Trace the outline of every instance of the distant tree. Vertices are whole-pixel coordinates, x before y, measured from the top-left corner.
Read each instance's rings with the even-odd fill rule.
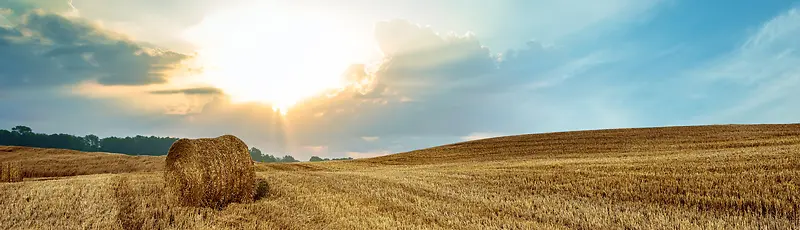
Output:
[[[86,135],[84,138],[88,146],[93,150],[98,150],[101,148],[100,143],[100,138],[97,136],[93,134],[88,134],[90,135]]]
[[[253,147],[249,150],[249,151],[251,158],[255,161],[262,162],[264,161],[264,157],[260,149]]]
[[[317,156],[311,156],[310,160],[308,161],[313,162],[317,162],[329,160],[326,158],[327,159],[323,159]]]
[[[0,130],[0,145],[11,145],[14,141],[15,143],[14,136],[11,131],[5,130]]]
[[[290,155],[287,155],[285,156],[278,161],[281,162],[299,162],[299,161],[295,159],[295,158]]]
[[[122,153],[136,155],[166,155],[171,146],[178,138],[147,136],[136,135],[138,136],[121,138],[117,137],[110,137],[101,139],[100,142],[101,151],[108,152]]]
[[[82,137],[68,134],[50,134],[34,133],[30,127],[20,125],[12,128],[11,131],[0,129],[0,145],[9,145],[35,147],[71,149],[81,151],[97,151],[119,153],[133,155],[166,155],[172,144],[179,138],[167,137],[145,136],[139,135],[132,137],[113,137],[100,138],[96,135],[90,134]],[[260,149],[253,147],[248,150],[252,159],[261,162],[300,162],[289,155],[282,157],[276,157],[272,155],[263,153]]]
[[[29,127],[20,125],[12,128],[12,132],[15,132],[19,134],[29,134],[33,133],[32,129]]]
[[[276,157],[272,155],[264,153],[259,149],[254,147],[252,147],[249,151],[251,157],[254,161],[263,162],[297,162],[295,159],[290,156],[287,158]]]
[[[278,159],[275,157],[269,154],[264,154],[263,161],[261,162],[278,162]]]
[[[0,145],[10,145],[34,147],[69,149],[83,151],[98,151],[111,152],[135,155],[166,155],[172,144],[178,138],[152,136],[148,137],[139,135],[134,137],[128,137],[122,138],[116,137],[100,138],[95,135],[90,134],[83,137],[66,134],[48,134],[34,133],[30,127],[20,125],[12,128],[11,131],[5,130],[0,130]]]
[[[350,157],[338,158],[321,158],[316,156],[312,156],[309,161],[312,162],[329,161],[347,160],[351,160],[354,159]]]

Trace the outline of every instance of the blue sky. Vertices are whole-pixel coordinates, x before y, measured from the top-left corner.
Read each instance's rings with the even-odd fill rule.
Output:
[[[134,1],[50,0],[11,0],[0,4],[0,105],[0,128],[26,124],[36,131],[125,136],[137,134],[188,137],[207,137],[231,133],[272,154],[293,154],[303,159],[312,155],[366,157],[491,136],[586,129],[734,123],[795,123],[800,117],[798,106],[800,77],[800,6],[797,1],[690,1],[686,0],[450,1],[333,1],[313,0],[284,1],[150,0]]]

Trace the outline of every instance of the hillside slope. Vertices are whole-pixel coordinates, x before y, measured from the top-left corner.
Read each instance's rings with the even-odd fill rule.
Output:
[[[0,162],[7,161],[21,161],[25,177],[55,177],[109,173],[149,172],[162,170],[164,163],[164,157],[144,156],[133,156],[121,154],[94,152],[84,152],[72,150],[11,146],[0,146]]]
[[[369,159],[370,162],[385,164],[430,164],[467,161],[491,161],[495,160],[556,158],[573,156],[577,154],[596,154],[613,153],[617,154],[652,153],[682,151],[694,151],[790,145],[800,145],[800,124],[767,124],[763,125],[719,125],[616,129],[565,132],[519,135],[491,138],[452,144]]]

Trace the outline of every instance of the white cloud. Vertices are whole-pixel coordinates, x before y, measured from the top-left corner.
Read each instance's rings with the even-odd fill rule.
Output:
[[[615,56],[607,52],[594,52],[582,57],[571,60],[565,60],[566,63],[559,63],[563,64],[545,73],[536,72],[535,75],[541,75],[536,77],[544,79],[539,81],[526,84],[527,89],[536,89],[556,86],[569,79],[575,76],[585,75],[592,70],[592,68],[620,60],[619,54]]]
[[[719,120],[738,122],[789,122],[799,117],[799,113],[787,114],[779,117],[771,116],[763,116],[762,112],[771,111],[777,107],[796,107],[798,95],[797,90],[800,86],[800,38],[800,13],[797,8],[793,8],[764,23],[756,33],[752,35],[736,50],[704,66],[693,74],[715,82],[729,82],[746,89],[740,94],[747,95],[730,107],[716,114],[698,119],[702,121]]]
[[[310,151],[315,154],[318,154],[327,152],[328,148],[327,146],[304,146],[305,149]]]
[[[380,139],[380,137],[374,136],[365,136],[360,138],[363,139],[363,140],[368,142],[372,142],[376,141]]]

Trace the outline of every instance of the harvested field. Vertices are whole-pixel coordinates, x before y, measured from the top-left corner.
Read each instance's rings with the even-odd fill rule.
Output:
[[[164,164],[164,157],[146,156],[134,156],[118,154],[91,152],[83,152],[71,150],[40,148],[9,146],[0,146],[0,162],[7,161],[19,161],[22,165],[22,169],[26,178],[57,177],[111,173],[143,172],[162,171]]]
[[[799,229],[800,223],[800,125],[744,125],[605,130],[512,136],[473,141],[375,158],[349,161],[282,164],[256,164],[257,176],[267,180],[269,192],[268,196],[248,204],[232,204],[221,210],[178,206],[162,192],[165,186],[158,166],[135,168],[125,173],[87,175],[48,180],[26,178],[24,183],[0,183],[0,229],[34,228],[38,227],[144,229],[170,228],[313,229],[689,229]],[[118,155],[93,155],[101,161]],[[19,157],[13,159],[41,162],[34,157]],[[133,158],[135,162],[152,160]],[[0,150],[0,160],[7,156]]]

